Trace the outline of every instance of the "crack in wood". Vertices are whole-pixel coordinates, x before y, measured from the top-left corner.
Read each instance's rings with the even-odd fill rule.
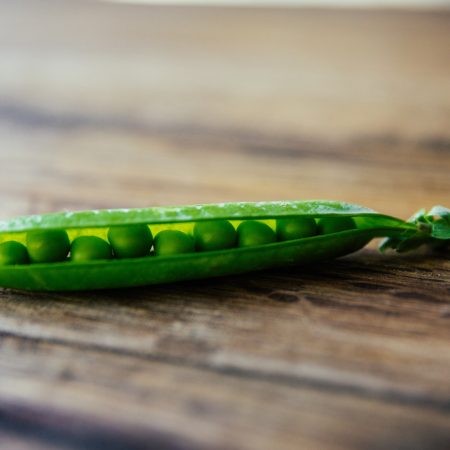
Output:
[[[204,447],[198,443],[190,442],[184,437],[140,427],[130,428],[106,423],[99,420],[74,414],[70,414],[47,407],[31,405],[2,399],[0,403],[0,430],[22,437],[27,437],[44,444],[55,445],[59,448],[65,449],[116,450],[146,450],[153,448],[160,450],[200,450]]]

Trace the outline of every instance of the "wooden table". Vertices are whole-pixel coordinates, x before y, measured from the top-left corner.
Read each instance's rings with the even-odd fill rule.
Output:
[[[450,13],[194,8],[124,6],[85,2],[10,2],[0,3],[0,217],[48,211],[242,200],[331,198],[355,202],[405,218],[421,207],[450,203]],[[314,266],[163,286],[99,292],[40,294],[0,290],[0,447],[4,449],[189,449],[439,449],[450,448],[450,268],[448,254],[379,255],[373,247],[340,260]]]

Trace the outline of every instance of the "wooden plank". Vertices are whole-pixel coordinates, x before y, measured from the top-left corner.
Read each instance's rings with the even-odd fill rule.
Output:
[[[169,443],[167,448],[199,448],[203,445],[228,448],[272,448],[278,442],[284,448],[381,448],[386,441],[398,448],[407,448],[410,443],[424,449],[431,444],[443,443],[449,436],[449,415],[432,408],[418,408],[414,405],[396,405],[340,392],[334,389],[318,390],[244,377],[239,374],[218,373],[155,361],[149,358],[86,348],[82,351],[76,346],[9,337],[2,340],[1,378],[0,391],[1,405],[0,412],[11,417],[10,425],[16,423],[20,432],[21,424],[34,421],[35,426],[42,423],[44,428],[55,429],[55,421],[62,430],[84,428],[86,432],[69,434],[76,443],[76,435],[96,440],[118,438],[133,434],[138,446],[141,439],[148,439],[148,446],[171,432],[173,447]],[[109,431],[105,430],[104,417],[108,417]],[[161,432],[152,436],[151,429],[156,427]],[[343,426],[343,414],[347,425]]]
[[[450,191],[449,112],[450,14],[314,10],[177,8],[124,6],[85,2],[42,1],[27,5],[14,1],[0,3],[0,217],[48,211],[240,200],[328,198],[352,201],[405,218],[418,208],[448,203]],[[4,449],[73,448],[262,449],[445,448],[450,438],[450,328],[450,263],[446,254],[384,255],[368,249],[338,261],[313,266],[166,286],[100,292],[39,294],[0,290],[0,447]]]
[[[437,408],[447,408],[450,397],[450,358],[448,318],[450,303],[448,299],[450,274],[448,260],[442,259],[438,277],[433,270],[435,259],[415,261],[414,267],[408,262],[366,252],[310,269],[301,268],[254,275],[178,284],[169,286],[89,293],[88,301],[83,293],[34,294],[2,291],[1,330],[7,334],[98,348],[141,356],[151,356],[211,370],[244,372],[250,376],[283,379],[287,382],[337,386],[344,390],[355,390],[366,396],[397,397],[400,402],[435,403]]]

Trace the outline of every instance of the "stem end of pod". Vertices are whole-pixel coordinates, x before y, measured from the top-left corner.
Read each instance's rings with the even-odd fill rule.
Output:
[[[421,209],[409,219],[406,223],[413,223],[416,227],[416,231],[407,233],[403,236],[388,237],[380,243],[379,250],[382,252],[393,249],[400,253],[403,253],[417,248],[423,245],[428,245],[433,249],[439,250],[448,247],[450,236],[450,209],[440,206],[435,206],[428,211]]]

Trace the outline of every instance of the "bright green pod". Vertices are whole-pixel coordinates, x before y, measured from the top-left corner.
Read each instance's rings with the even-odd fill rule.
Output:
[[[195,246],[198,251],[210,251],[226,249],[235,247],[237,235],[236,230],[230,222],[226,220],[217,220],[215,221],[209,221],[199,222],[194,225],[193,233],[195,241]]]
[[[61,229],[47,230],[38,230],[29,231],[26,238],[26,246],[32,263],[43,263],[64,261],[69,253],[70,243],[68,235],[66,231]]]
[[[346,255],[360,249],[375,237],[387,237],[380,248],[407,251],[422,244],[429,244],[431,248],[440,247],[450,240],[450,210],[443,207],[436,207],[429,211],[422,210],[408,221],[381,214],[364,207],[336,201],[290,201],[282,202],[234,203],[185,206],[58,213],[21,217],[0,223],[0,244],[9,241],[24,243],[28,240],[34,249],[34,253],[49,261],[33,264],[41,258],[32,259],[31,264],[0,265],[0,287],[46,291],[96,289],[147,285],[228,275],[288,266],[315,263]],[[154,240],[155,255],[120,259],[91,259],[74,263],[67,261],[68,244],[67,232],[71,239],[88,235],[104,238],[112,227],[125,227],[143,225],[155,231],[162,230]],[[244,223],[259,223],[267,232],[267,240],[258,240],[263,233],[251,233],[241,243],[251,243],[252,245],[209,251],[195,251],[192,234],[196,224],[228,220],[233,227],[241,226],[241,238],[246,235]],[[342,228],[321,227],[329,233],[283,241],[274,241],[275,232],[267,226],[283,219],[305,219],[321,221],[325,218],[349,218],[355,226]],[[61,262],[50,262],[57,257]],[[54,245],[59,241],[66,245]]]
[[[185,253],[191,253],[195,251],[194,241],[192,237],[187,234],[177,230],[164,230],[155,235],[154,246],[154,251],[156,256],[160,256],[177,255]]]
[[[278,219],[276,222],[276,232],[278,241],[285,241],[299,239],[314,236],[317,234],[317,226],[316,222],[314,218],[308,217],[302,217],[298,218],[294,218]]]
[[[120,258],[134,258],[148,255],[152,246],[153,240],[152,234],[148,226],[144,224],[135,224],[137,225],[132,225],[111,227],[108,232],[108,239],[113,249],[115,257]]]
[[[96,236],[79,236],[72,242],[70,252],[70,260],[73,262],[83,262],[95,260],[105,260],[110,259],[113,257],[111,245],[104,240]]]
[[[7,241],[0,244],[0,265],[9,265],[26,264],[29,262],[29,258],[28,253],[26,247],[22,244],[16,241]]]
[[[317,226],[320,234],[328,234],[341,232],[356,228],[355,221],[350,217],[322,217],[318,222]]]
[[[276,237],[275,233],[271,227],[264,223],[256,221],[249,221],[241,222],[237,229],[238,239],[238,247],[247,247],[256,246],[274,243],[276,241]]]

